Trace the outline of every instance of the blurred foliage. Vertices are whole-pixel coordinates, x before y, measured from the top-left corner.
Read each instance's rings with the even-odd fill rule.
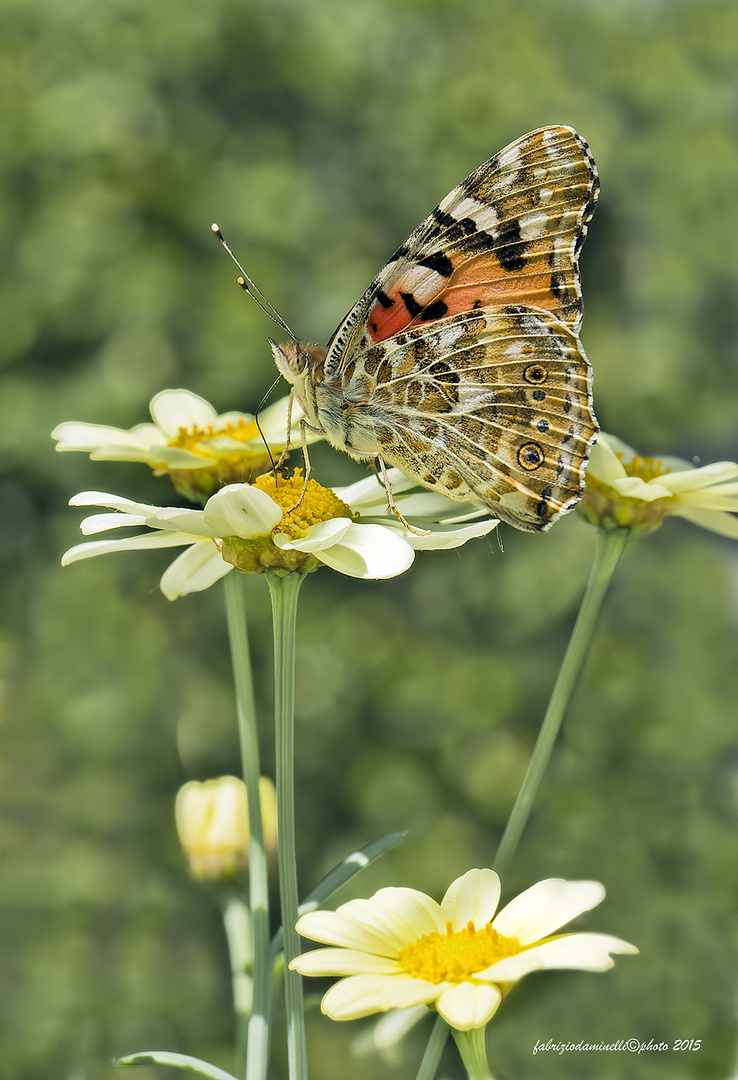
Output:
[[[5,700],[0,737],[0,1073],[8,1080],[110,1080],[112,1055],[160,1046],[232,1066],[229,979],[219,917],[210,897],[188,880],[176,841],[172,804],[179,784],[239,767],[220,589],[168,604],[155,587],[168,555],[134,553],[60,569],[58,555],[79,538],[68,496],[89,487],[165,504],[173,494],[140,468],[54,454],[47,432],[62,419],[129,425],[146,419],[147,400],[163,386],[189,386],[223,409],[254,409],[275,376],[265,339],[274,329],[233,284],[234,272],[208,231],[215,218],[261,287],[302,336],[323,342],[387,256],[452,185],[518,134],[549,122],[573,123],[589,140],[602,173],[602,200],[584,252],[585,344],[594,365],[601,423],[644,451],[736,459],[738,155],[735,78],[738,6],[731,0],[411,0],[154,0],[3,0],[0,9],[2,312],[0,657]],[[735,628],[738,567],[734,545],[675,521],[662,530],[628,550],[552,767],[505,891],[507,895],[545,876],[590,877],[606,882],[609,899],[585,923],[636,942],[643,952],[605,976],[563,972],[534,976],[517,989],[489,1029],[497,1078],[727,1077],[733,1064],[737,777]],[[390,829],[409,828],[408,840],[355,882],[355,894],[402,882],[441,895],[454,875],[490,860],[523,772],[589,569],[594,534],[573,516],[544,537],[513,534],[426,556],[399,581],[357,584],[322,570],[307,583],[301,598],[298,692],[300,870],[305,891],[346,852]],[[531,1055],[534,1042],[631,1039],[702,1038],[699,1053],[623,1055]],[[247,583],[266,765],[270,766],[270,618],[262,580]],[[314,1076],[343,1080],[358,1024],[333,1024],[315,1014],[309,1031]],[[349,1066],[355,1080],[414,1075],[427,1026],[408,1037],[394,1066],[362,1058]],[[362,474],[360,468],[324,447],[315,450],[318,477],[334,484]],[[440,1075],[460,1075],[450,1052]]]

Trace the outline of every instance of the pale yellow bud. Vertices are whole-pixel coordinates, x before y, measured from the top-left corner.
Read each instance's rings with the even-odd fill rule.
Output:
[[[222,880],[247,872],[249,864],[249,821],[246,787],[237,777],[227,776],[202,782],[192,781],[181,787],[176,799],[175,814],[179,837],[193,875],[201,879]],[[276,796],[273,784],[268,778],[262,777],[259,786],[266,849],[268,856],[276,851]]]

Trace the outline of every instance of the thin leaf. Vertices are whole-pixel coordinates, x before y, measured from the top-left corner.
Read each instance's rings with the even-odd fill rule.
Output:
[[[116,1060],[115,1065],[126,1067],[133,1067],[156,1064],[167,1065],[196,1073],[212,1080],[237,1080],[231,1074],[205,1061],[186,1055],[164,1051],[147,1051],[133,1054]]]

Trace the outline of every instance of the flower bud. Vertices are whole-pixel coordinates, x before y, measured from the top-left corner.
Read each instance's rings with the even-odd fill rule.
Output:
[[[232,775],[202,782],[190,781],[181,788],[176,799],[175,812],[178,834],[193,876],[206,880],[225,880],[247,872],[249,865],[249,819],[246,788],[243,782]],[[268,856],[276,854],[276,794],[272,781],[262,776],[259,786],[265,846]]]

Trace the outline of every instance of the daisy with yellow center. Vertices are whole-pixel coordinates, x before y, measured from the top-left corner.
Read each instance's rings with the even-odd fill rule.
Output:
[[[255,574],[270,570],[306,574],[322,563],[348,576],[360,578],[389,578],[406,571],[413,562],[415,550],[458,547],[473,537],[485,535],[498,524],[497,520],[480,516],[484,512],[442,499],[442,503],[417,501],[414,493],[397,498],[399,512],[410,511],[409,522],[420,534],[408,530],[392,515],[375,514],[377,481],[373,478],[334,492],[310,479],[306,487],[299,469],[291,476],[273,474],[260,477],[252,484],[226,485],[208,499],[202,510],[175,507],[159,508],[101,492],[83,492],[70,499],[70,505],[102,506],[113,512],[92,515],[82,521],[80,528],[85,536],[129,526],[143,526],[150,531],[120,539],[108,539],[79,544],[64,553],[62,565],[114,551],[181,546],[186,548],[163,574],[160,586],[168,600],[207,588],[234,568]],[[366,520],[361,513],[364,505],[373,512]]]
[[[257,422],[253,415],[237,412],[218,414],[211,404],[201,397],[185,389],[166,389],[155,395],[149,404],[153,423],[139,424],[128,430],[102,425],[72,421],[60,423],[52,433],[59,451],[87,451],[93,460],[137,461],[147,464],[158,475],[169,475],[176,489],[188,499],[198,502],[226,483],[249,482],[272,468],[273,462],[283,450],[287,436],[288,399],[284,398],[261,412]],[[291,417],[291,436],[299,442],[301,410],[295,402]]]
[[[352,900],[332,912],[315,911],[300,917],[296,930],[305,937],[334,947],[302,954],[290,966],[309,976],[344,976],[323,996],[322,1011],[334,1020],[348,1020],[394,1009],[405,1009],[424,1004],[434,1008],[453,1029],[467,1031],[485,1026],[512,985],[530,971],[560,967],[602,972],[613,966],[612,953],[638,953],[637,948],[618,938],[596,933],[552,934],[559,928],[600,903],[606,893],[600,882],[547,879],[529,888],[497,913],[501,881],[491,869],[472,869],[452,883],[440,904],[422,892],[407,888],[384,888],[367,900]]]
[[[686,461],[671,457],[642,457],[615,436],[600,433],[591,454],[587,469],[585,494],[577,508],[580,514],[592,523],[605,528],[647,532],[658,528],[667,516],[680,516],[702,527],[738,540],[738,463],[725,461],[697,468]]]

